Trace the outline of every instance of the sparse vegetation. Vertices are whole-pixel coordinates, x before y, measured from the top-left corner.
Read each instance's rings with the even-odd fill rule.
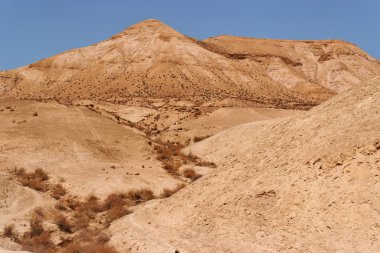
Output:
[[[54,221],[55,223],[61,231],[68,233],[72,233],[72,226],[64,215],[60,214],[59,214],[55,217]]]
[[[22,168],[20,169],[16,169],[15,173],[18,178],[18,180],[22,185],[33,189],[39,191],[47,191],[48,187],[46,182],[49,178],[47,174],[41,169],[37,169],[33,172],[28,173]]]
[[[66,190],[65,189],[61,184],[58,184],[54,186],[52,191],[51,196],[56,199],[58,199],[62,197],[66,194]]]
[[[30,224],[30,230],[24,233],[21,239],[20,238],[20,243],[23,247],[23,249],[29,251],[47,253],[54,252],[54,246],[51,241],[50,238],[50,232],[46,231],[45,230],[43,226],[43,222],[40,216],[38,215],[34,215],[31,217]]]
[[[194,181],[200,178],[203,175],[201,175],[197,173],[192,169],[187,169],[183,171],[184,178],[185,177],[191,179],[193,181]]]
[[[156,197],[149,188],[135,189],[131,190],[125,193],[111,193],[101,202],[96,196],[92,195],[85,199],[81,200],[73,196],[67,195],[66,189],[60,184],[50,184],[47,182],[49,178],[46,172],[39,168],[33,172],[27,172],[23,169],[15,169],[14,173],[18,181],[24,186],[45,192],[58,201],[55,207],[56,212],[52,217],[46,216],[41,208],[36,208],[30,220],[30,229],[19,238],[11,226],[6,227],[3,232],[4,236],[15,238],[22,245],[24,250],[46,253],[55,252],[118,252],[112,247],[105,245],[108,240],[104,234],[98,238],[103,229],[107,228],[113,221],[122,217],[130,213],[129,207],[140,204]],[[73,235],[70,239],[66,239],[58,246],[54,246],[50,239],[50,232],[44,230],[43,221],[47,219],[55,224],[60,232]],[[76,237],[87,238],[86,243],[78,242]],[[36,187],[37,183],[43,187]]]
[[[185,187],[187,186],[184,184],[178,184],[176,188],[172,189],[164,188],[162,193],[160,195],[161,198],[167,198],[171,196],[172,195]]]
[[[203,161],[198,157],[191,153],[187,154],[182,153],[181,150],[185,146],[179,143],[163,142],[158,140],[156,145],[153,147],[158,154],[157,159],[163,163],[163,168],[169,173],[175,176],[180,176],[179,169],[183,164],[193,163],[198,166],[206,166],[214,168],[216,167],[216,163]],[[184,176],[193,180],[200,178],[200,175],[190,175],[191,172],[186,172]]]
[[[194,142],[199,142],[212,136],[210,135],[207,135],[203,136],[195,136],[193,139]]]
[[[203,161],[199,161],[194,165],[208,167],[212,168],[216,168],[218,166],[213,162]]]
[[[3,236],[6,237],[13,239],[14,239],[17,234],[15,231],[15,227],[12,223],[11,225],[6,225],[3,230]]]

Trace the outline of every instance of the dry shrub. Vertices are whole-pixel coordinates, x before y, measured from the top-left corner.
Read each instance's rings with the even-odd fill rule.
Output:
[[[188,178],[194,181],[200,178],[203,175],[201,175],[197,173],[192,169],[185,169],[183,173],[184,177]]]
[[[32,177],[33,175],[33,177],[42,181],[45,181],[49,179],[49,178],[46,172],[41,169],[36,169],[34,173],[31,174]]]
[[[213,162],[203,161],[199,161],[194,165],[208,167],[212,168],[216,168],[218,166]]]
[[[97,242],[100,244],[105,244],[110,241],[110,237],[105,233],[104,234],[103,232],[99,234],[97,238]]]
[[[51,196],[56,199],[58,200],[59,199],[65,195],[66,194],[66,190],[65,189],[61,184],[56,184],[58,185],[55,185],[52,191]]]
[[[103,211],[103,208],[97,197],[93,195],[91,195],[87,198],[86,207],[86,208],[90,209],[95,212],[99,212]]]
[[[206,135],[204,136],[195,136],[193,139],[194,142],[199,142],[210,137],[212,135]]]
[[[65,203],[70,209],[75,210],[79,209],[81,207],[82,203],[78,200],[75,198],[71,197],[64,200]]]
[[[34,215],[35,215],[41,218],[41,219],[45,217],[45,215],[42,207],[38,207],[33,210]]]
[[[33,215],[30,221],[30,230],[29,232],[31,237],[33,237],[41,235],[44,231],[43,224],[42,224],[43,222],[41,217],[36,215]]]
[[[144,202],[152,199],[156,197],[154,196],[153,192],[150,189],[146,188],[142,188],[144,189],[134,190],[130,190],[127,194],[128,198],[138,203]]]
[[[179,143],[177,143],[163,142],[159,140],[156,142],[160,145],[157,145],[153,148],[157,151],[158,155],[157,159],[161,161],[169,160],[172,156],[182,156],[181,149],[185,146]]]
[[[50,233],[45,231],[39,235],[31,237],[26,235],[27,236],[24,236],[21,242],[23,250],[41,253],[52,253],[57,251],[53,249],[55,248],[54,247],[50,239]]]
[[[3,232],[3,236],[6,237],[10,238],[12,239],[17,238],[17,232],[15,232],[15,227],[12,223],[11,225],[8,225],[4,227]]]
[[[181,166],[182,164],[180,162],[176,161],[168,161],[164,163],[164,169],[169,173],[174,175],[178,175],[178,170]]]
[[[126,215],[131,213],[126,207],[122,206],[116,206],[108,210],[108,211],[106,215],[106,222],[105,226],[108,227],[113,221],[118,219]]]
[[[161,198],[167,198],[174,194],[174,193],[178,192],[178,191],[186,186],[185,184],[179,184],[175,187],[177,188],[172,189],[164,188],[162,193],[160,195]]]
[[[91,219],[92,217],[90,217],[89,213],[76,213],[73,218],[74,222],[73,220],[71,227],[71,231],[78,231],[80,230],[88,227]],[[92,216],[94,217],[96,216]]]
[[[184,164],[193,163],[199,162],[200,158],[195,155],[191,153],[190,153],[186,155],[184,154],[182,154],[181,158]]]
[[[67,209],[63,203],[62,202],[58,202],[55,204],[55,208],[60,211],[66,211]]]
[[[48,190],[48,186],[46,182],[49,179],[47,174],[41,169],[36,169],[35,171],[27,174],[23,168],[15,171],[15,173],[18,178],[18,180],[22,185],[33,189],[39,191],[46,191]]]
[[[42,220],[41,216],[35,215],[31,217],[30,224],[30,230],[24,233],[21,239],[20,238],[20,243],[23,247],[24,250],[35,252],[48,253],[55,252],[53,248],[54,247],[50,239],[50,232],[45,231],[43,226],[42,224]]]
[[[58,227],[61,231],[68,233],[72,233],[72,226],[68,220],[64,215],[60,214],[59,214],[54,218],[54,222]]]
[[[47,191],[47,188],[46,183],[37,179],[20,179],[19,181],[23,186],[31,188],[38,191]]]
[[[115,207],[122,206],[126,205],[128,202],[127,195],[123,193],[110,193],[104,201],[104,208],[107,210],[111,209]]]

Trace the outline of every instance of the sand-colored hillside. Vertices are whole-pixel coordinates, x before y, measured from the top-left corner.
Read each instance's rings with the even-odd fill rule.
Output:
[[[75,107],[69,107],[55,103],[42,103],[30,101],[20,101],[8,99],[1,99],[0,104],[0,162],[4,163],[2,171],[16,167],[31,170],[39,168],[44,170],[57,182],[61,182],[68,191],[74,195],[85,196],[92,194],[103,197],[110,193],[131,189],[147,187],[159,194],[164,187],[174,187],[179,182],[162,169],[162,164],[155,159],[155,153],[145,137],[136,133],[130,129],[85,108]]]
[[[347,42],[336,40],[307,41],[281,40],[260,39],[226,36],[220,36],[204,40],[203,45],[213,51],[217,51],[231,58],[242,59],[249,59],[261,66],[270,77],[277,82],[295,91],[306,94],[312,95],[316,97],[325,96],[333,92],[340,92],[346,90],[352,86],[360,85],[361,82],[368,80],[380,74],[380,62],[370,56],[359,48],[352,44]]]
[[[218,163],[218,168],[168,199],[151,202],[134,213],[112,224],[109,232],[112,236],[111,242],[123,251],[140,252],[239,252],[378,252],[380,248],[380,194],[379,170],[380,166],[380,78],[340,94],[322,105],[299,116],[252,123],[232,128],[192,146],[187,150]]]
[[[167,130],[160,133],[159,138],[166,140],[172,140],[184,143],[188,140],[191,140],[196,142],[202,139],[207,138],[231,127],[250,122],[266,120],[283,117],[287,117],[295,115],[302,112],[297,110],[290,110],[270,108],[233,107],[229,107],[225,108],[220,108],[199,117],[181,121],[181,122],[171,126]]]
[[[109,39],[88,47],[71,50],[15,70],[0,73],[0,87],[3,94],[19,98],[40,99],[55,99],[66,103],[78,99],[91,99],[95,100],[124,102],[134,98],[174,98],[178,100],[189,100],[201,102],[217,101],[227,98],[236,98],[240,100],[279,107],[310,106],[319,102],[305,98],[275,82],[259,67],[251,61],[244,62],[231,59],[217,53],[210,51],[199,45],[194,40],[183,35],[158,20],[147,20],[131,27]]]

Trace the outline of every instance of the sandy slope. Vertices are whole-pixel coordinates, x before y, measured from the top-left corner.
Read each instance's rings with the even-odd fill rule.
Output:
[[[252,123],[235,127],[190,147],[190,151],[217,162],[219,166],[215,171],[168,199],[152,202],[113,224],[110,230],[112,237],[111,242],[123,251],[140,252],[174,252],[177,248],[181,253],[188,252],[378,252],[380,248],[380,182],[380,78],[339,95],[320,106],[300,116]]]
[[[19,101],[3,99],[0,103],[0,151],[0,160],[8,165],[2,168],[2,172],[7,168],[22,167],[29,171],[40,167],[45,170],[51,175],[55,181],[63,182],[64,187],[74,194],[82,196],[94,193],[100,197],[115,191],[125,191],[129,189],[147,187],[158,193],[165,187],[173,187],[179,182],[163,171],[161,163],[154,159],[154,153],[146,138],[119,124],[85,108],[68,107],[54,103],[41,103],[30,101]],[[34,112],[38,112],[38,116],[33,116]],[[5,109],[9,106],[13,109]]]
[[[293,90],[318,97],[327,95],[329,91],[340,92],[345,90],[354,85],[358,85],[363,81],[368,80],[380,74],[380,62],[370,56],[359,48],[350,43],[338,40],[304,41],[259,39],[228,36],[218,36],[203,41],[210,48],[215,47],[214,51],[220,51],[230,57],[234,57],[240,59],[248,59],[253,61],[263,68],[268,75],[274,80]]]
[[[234,126],[250,122],[259,121],[294,115],[302,111],[270,108],[232,107],[220,108],[200,117],[193,119],[185,120],[179,124],[173,125],[166,131],[162,132],[159,137],[164,140],[174,140],[184,142],[188,139],[192,139],[195,137],[205,137],[213,135]]]
[[[28,226],[29,222],[28,218],[35,208],[42,206],[46,207],[53,206],[54,202],[49,197],[45,196],[39,192],[24,187],[8,179],[8,175],[4,172],[0,172],[0,231],[3,231],[4,227],[14,223],[16,231],[24,232]],[[20,249],[21,247],[9,239],[0,236],[0,252],[9,253],[4,248],[15,250]],[[3,167],[3,165],[0,161],[0,166]]]
[[[140,97],[147,98],[173,98],[204,102],[232,98],[279,106],[291,106],[295,104],[309,105],[315,103],[306,99],[276,83],[252,62],[243,62],[234,60],[208,50],[197,44],[194,40],[183,35],[157,20],[147,20],[131,27],[107,40],[87,47],[71,50],[15,70],[0,73],[0,86],[6,95],[21,98],[48,98],[57,99],[64,102],[69,102],[75,99],[84,99],[105,100],[122,102],[132,98]]]

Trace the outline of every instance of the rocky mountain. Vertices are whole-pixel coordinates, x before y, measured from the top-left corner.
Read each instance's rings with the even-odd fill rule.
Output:
[[[372,78],[379,74],[380,62],[369,55],[353,44],[343,41],[337,40],[303,41],[259,39],[228,36],[221,36],[208,39],[204,41],[205,45],[212,50],[213,49],[229,57],[237,59],[249,59],[260,65],[271,78],[287,87],[297,91],[308,86],[315,89],[318,88],[322,91],[325,88],[337,93],[346,90],[353,85],[357,85],[364,81]]]
[[[27,98],[56,99],[62,101],[71,101],[77,99],[87,99],[111,101],[124,101],[133,98],[172,98],[195,101],[208,102],[213,99],[218,101],[228,98],[233,98],[270,104],[307,103],[307,101],[293,92],[274,82],[258,67],[254,63],[236,61],[205,49],[197,44],[194,40],[183,35],[157,20],[147,20],[131,27],[107,40],[88,47],[71,50],[18,69],[0,74],[3,93],[21,98]]]
[[[88,99],[102,101],[123,102],[138,98],[147,99],[171,99],[197,101],[201,103],[228,99],[232,99],[269,106],[284,107],[309,107],[324,101],[332,95],[375,75],[380,73],[380,63],[351,44],[338,41],[286,41],[251,39],[225,36],[199,41],[183,35],[158,20],[148,20],[137,24],[102,42],[86,47],[67,51],[57,55],[14,70],[0,72],[0,94],[19,98],[42,99],[52,99],[67,103],[76,100]]]

